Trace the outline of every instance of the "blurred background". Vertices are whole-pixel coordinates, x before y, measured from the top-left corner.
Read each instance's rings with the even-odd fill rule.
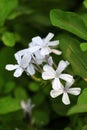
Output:
[[[80,130],[82,123],[82,122],[84,115],[78,115],[69,117],[65,115],[70,106],[66,106],[61,103],[61,99],[60,98],[56,99],[51,99],[50,94],[49,96],[50,86],[51,84],[48,82],[38,82],[34,81],[31,77],[28,77],[25,73],[21,76],[23,77],[15,78],[13,76],[13,72],[9,72],[5,69],[5,65],[8,64],[15,64],[16,62],[14,57],[14,53],[22,49],[27,48],[29,43],[34,36],[41,36],[42,38],[46,36],[49,32],[51,32],[55,34],[55,36],[62,33],[62,30],[53,26],[52,25],[50,21],[50,16],[49,16],[51,9],[60,9],[65,11],[78,12],[82,11],[84,12],[83,0],[0,0],[0,96],[1,100],[0,107],[0,130]],[[32,103],[36,105],[35,106],[32,110],[32,116],[34,120],[34,124],[32,125],[31,126],[30,121],[28,113],[24,114],[22,109],[20,105],[21,100],[23,100],[27,101],[27,99],[31,99]],[[87,120],[87,118],[85,118],[84,121],[85,123]],[[73,97],[73,102],[76,103],[76,102]],[[37,77],[39,76],[37,73]],[[87,129],[83,129],[83,130],[87,130]],[[71,106],[73,105],[72,103]],[[81,118],[78,117],[80,116]]]

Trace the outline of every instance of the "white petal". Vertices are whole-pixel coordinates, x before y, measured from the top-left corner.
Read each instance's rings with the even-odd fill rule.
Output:
[[[29,52],[29,48],[21,50],[16,53],[15,52],[15,56],[14,54],[16,61],[17,59],[18,64],[20,64],[22,56]]]
[[[60,88],[63,89],[64,88],[59,79],[60,78],[55,78],[52,82],[52,88],[56,90],[59,90]]]
[[[19,65],[15,65],[10,64],[6,65],[5,69],[11,71],[16,69],[20,66]]]
[[[18,64],[20,65],[21,59],[21,55],[18,54],[20,53],[17,53],[13,56],[15,56],[15,60],[16,59]]]
[[[26,68],[28,66],[31,59],[31,57],[30,53],[26,53],[28,54],[25,54],[21,60],[21,63],[20,63],[23,68]]]
[[[41,49],[40,53],[42,56],[49,55],[51,53],[51,49],[48,47],[43,48]]]
[[[48,46],[57,46],[59,44],[59,40],[55,40],[57,41],[52,41],[48,42]]]
[[[67,92],[73,95],[79,95],[81,91],[81,88],[70,88],[70,90],[69,88]]]
[[[72,85],[75,81],[73,78],[71,82],[66,82],[65,88],[68,88],[72,86]]]
[[[60,74],[59,77],[60,78],[66,81],[67,82],[71,82],[72,84],[73,80],[73,76],[72,76],[68,74]]]
[[[47,65],[46,64],[43,68],[44,71],[46,71],[42,73],[42,78],[45,80],[51,79],[55,78],[55,71],[51,66]]]
[[[14,77],[20,77],[22,74],[24,70],[20,67],[16,69],[14,73]]]
[[[53,33],[49,33],[46,37],[45,39],[44,37],[44,42],[46,43],[50,41],[54,36],[54,34]]]
[[[38,51],[41,47],[36,45],[37,46],[30,47],[29,50],[31,53]]]
[[[47,59],[47,63],[51,66],[53,65],[53,60],[51,56]]]
[[[57,55],[61,55],[63,53],[60,51],[55,49],[51,49],[52,52]]]
[[[70,102],[68,94],[65,92],[64,93],[62,98],[62,102],[66,105],[70,104]]]
[[[43,41],[39,36],[35,36],[37,37],[32,38],[32,42],[33,42],[37,45],[43,45]]]
[[[57,70],[56,70],[59,75],[61,72],[65,70],[65,69],[69,64],[69,62],[67,61],[61,60],[58,65]]]
[[[63,93],[64,92],[60,89],[61,90],[51,90],[50,92],[50,96],[53,98],[55,98]]]
[[[28,74],[33,75],[35,74],[35,70],[33,65],[31,64],[30,63],[26,71]]]

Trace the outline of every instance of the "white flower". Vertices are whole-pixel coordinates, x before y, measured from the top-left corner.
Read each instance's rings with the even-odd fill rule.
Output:
[[[31,100],[29,99],[26,103],[23,99],[21,102],[21,106],[24,111],[24,113],[29,113],[31,115],[32,114],[32,110],[35,105],[33,104],[31,104]]]
[[[39,50],[34,53],[33,54],[33,58],[32,62],[35,64],[38,63],[36,64],[41,65],[44,61],[45,63],[45,56],[43,56],[41,55]]]
[[[61,79],[68,82],[72,82],[73,80],[73,76],[72,76],[68,74],[62,74],[62,73],[69,64],[69,63],[70,62],[61,60],[59,63],[58,67],[57,67],[56,71],[50,66],[49,65],[45,65],[43,68],[44,72],[42,74],[42,78],[45,80],[54,79],[52,83],[53,86],[55,86],[55,84],[58,84],[59,89],[61,86],[60,79]]]
[[[54,41],[49,41],[53,38],[54,34],[53,33],[49,33],[46,37],[47,38],[41,39],[41,37],[37,36],[33,38],[32,37],[32,41],[29,46],[30,46],[29,50],[30,48],[30,52],[35,52],[39,50],[40,50],[40,54],[44,56],[47,55],[48,55],[52,52],[58,55],[62,54],[61,53],[61,51],[49,48],[51,47],[49,46],[53,47],[51,46],[55,46],[59,44],[59,41],[58,40]]]
[[[13,65],[11,64],[6,65],[6,67],[5,68],[10,71],[15,70],[14,75],[14,77],[20,77],[25,70],[27,74],[33,75],[35,72],[34,67],[31,63],[31,55],[27,49],[23,49],[25,50],[20,51],[15,54],[15,59],[16,59],[18,64]]]
[[[69,87],[73,84],[74,80],[70,83],[71,82],[66,82],[65,88],[61,83],[61,87],[59,89],[58,84],[56,84],[53,86],[53,90],[51,90],[50,94],[52,98],[55,98],[60,95],[63,94],[62,98],[62,102],[66,105],[70,104],[70,100],[68,94],[77,95],[79,95],[81,91],[81,88],[71,88]]]

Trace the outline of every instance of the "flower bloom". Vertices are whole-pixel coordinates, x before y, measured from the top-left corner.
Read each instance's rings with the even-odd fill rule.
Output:
[[[62,54],[61,53],[61,51],[54,49],[49,48],[55,46],[59,44],[59,41],[58,40],[54,41],[50,41],[54,36],[54,34],[53,33],[49,33],[46,37],[47,38],[41,39],[41,37],[37,36],[33,38],[32,37],[32,41],[29,46],[30,46],[29,50],[30,48],[30,52],[35,52],[39,50],[41,55],[43,56],[48,55],[53,52],[54,53],[58,55]]]
[[[24,71],[28,74],[33,75],[35,72],[34,67],[31,63],[31,55],[27,50],[27,49],[22,50],[24,51],[20,51],[15,54],[15,59],[16,59],[18,64],[13,65],[11,64],[6,65],[6,67],[5,68],[10,71],[15,70],[14,75],[14,77],[20,77]],[[25,53],[26,52],[28,53]]]
[[[31,103],[31,100],[29,98],[27,102],[26,103],[23,99],[21,102],[21,106],[24,111],[24,113],[29,113],[31,116],[32,112],[32,108],[33,109],[35,105]]]
[[[43,69],[44,71],[42,74],[42,78],[45,80],[54,79],[52,83],[53,86],[55,86],[55,84],[58,84],[58,86],[60,89],[61,85],[60,79],[61,79],[67,82],[72,82],[73,80],[73,76],[72,76],[68,74],[62,74],[62,73],[69,64],[69,63],[70,62],[61,60],[58,65],[57,69],[55,70],[50,66],[48,65],[44,65]]]
[[[65,87],[61,84],[61,86],[59,89],[58,84],[56,84],[53,86],[53,90],[51,90],[50,94],[52,98],[55,98],[60,95],[63,94],[62,98],[62,102],[66,105],[70,104],[70,100],[68,94],[77,95],[79,95],[81,91],[81,88],[70,88],[71,86],[74,82],[74,80],[70,83],[71,82],[66,82]]]

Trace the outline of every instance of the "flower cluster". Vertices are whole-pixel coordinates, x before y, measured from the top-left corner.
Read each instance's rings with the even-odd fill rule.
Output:
[[[70,104],[70,99],[69,101],[68,93],[71,94],[75,95],[79,95],[81,90],[80,88],[70,88],[71,86],[74,82],[74,77],[69,74],[67,74],[63,73],[63,72],[69,64],[69,62],[67,61],[61,60],[55,70],[54,68],[55,64],[50,54],[53,53],[57,55],[61,55],[62,53],[62,52],[52,47],[58,46],[59,42],[58,40],[52,41],[51,40],[54,36],[54,34],[52,33],[50,33],[46,36],[47,37],[42,39],[41,37],[37,36],[33,38],[32,39],[31,43],[29,43],[29,47],[20,51],[18,51],[15,55],[15,59],[17,60],[17,64],[14,65],[10,64],[6,65],[6,69],[10,71],[13,70],[15,70],[14,75],[14,77],[20,77],[24,71],[25,71],[27,75],[34,75],[36,70],[42,74],[42,78],[45,80],[52,80],[52,89],[50,93],[51,97],[55,98],[56,97],[62,94],[63,94],[62,101],[63,103],[67,105]],[[62,81],[65,81],[65,88],[63,85]],[[42,67],[43,64],[43,69]]]

